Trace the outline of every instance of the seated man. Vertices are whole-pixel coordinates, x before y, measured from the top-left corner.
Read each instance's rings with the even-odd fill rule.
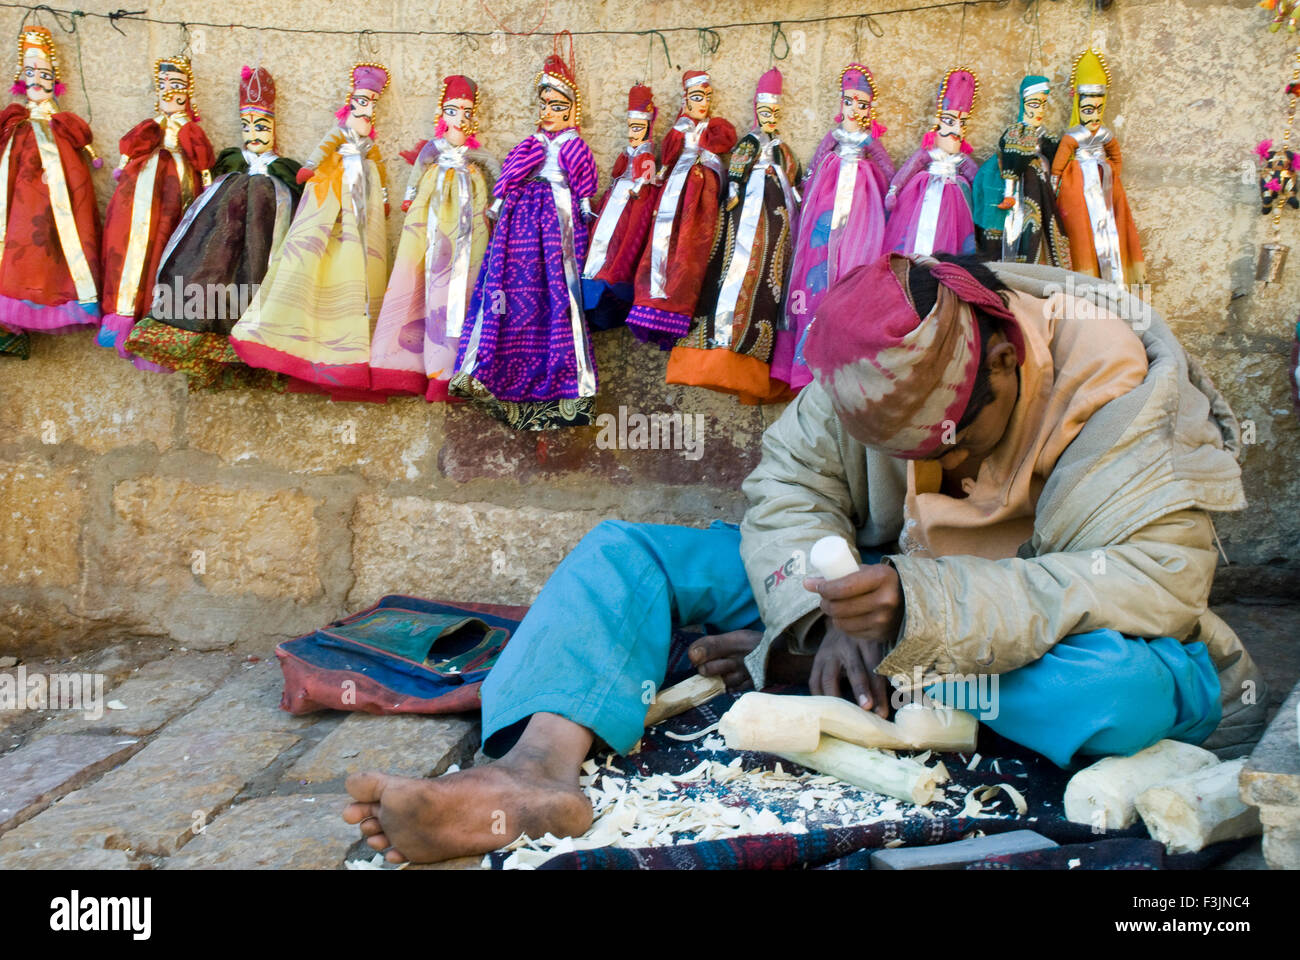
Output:
[[[434,861],[496,849],[521,834],[580,835],[593,818],[577,777],[596,736],[622,754],[640,739],[647,704],[664,679],[672,627],[703,623],[712,632],[690,650],[701,673],[724,676],[730,688],[764,685],[778,658],[799,665],[814,694],[850,692],[862,707],[888,713],[889,685],[951,698],[956,677],[997,674],[997,698],[980,716],[991,728],[1064,766],[1096,755],[1132,753],[1166,737],[1214,746],[1240,745],[1260,736],[1265,699],[1259,672],[1233,631],[1206,607],[1217,556],[1209,511],[1240,510],[1245,503],[1236,459],[1237,423],[1224,401],[1150,308],[1120,294],[1121,311],[1144,322],[1131,326],[1094,302],[1114,303],[1118,289],[1056,268],[890,256],[850,272],[828,293],[807,333],[804,354],[816,377],[764,435],[762,462],[743,484],[750,505],[740,528],[718,522],[706,530],[608,521],[595,527],[557,568],[482,688],[484,748],[495,762],[430,781],[367,773],[350,777],[344,817],[392,860]],[[842,534],[870,562],[834,582],[798,575],[812,544],[827,534]],[[1069,276],[1079,297],[1062,292]]]

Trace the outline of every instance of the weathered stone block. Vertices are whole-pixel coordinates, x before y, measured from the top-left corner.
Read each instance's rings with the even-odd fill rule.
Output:
[[[283,676],[276,659],[272,658],[254,663],[240,665],[223,685],[170,726],[167,734],[186,734],[210,731],[291,732],[312,725],[319,719],[319,715],[296,716],[279,709],[283,688]]]
[[[178,404],[175,392],[179,378],[145,374],[95,344],[93,331],[57,336],[35,336],[31,358],[20,365],[9,366],[0,382],[0,444],[28,440],[54,445],[72,445],[96,452],[149,443],[161,450],[170,447]]]
[[[313,782],[329,781],[355,772],[371,770],[411,777],[438,776],[453,763],[465,765],[478,743],[479,725],[476,719],[452,716],[378,715],[356,713],[349,716],[323,740],[297,761],[285,775],[287,779],[301,779]]]
[[[317,474],[354,471],[380,482],[421,479],[421,465],[436,446],[442,418],[442,407],[413,399],[394,399],[385,404],[365,403],[335,404],[320,396],[283,394],[255,391],[233,391],[194,395],[187,406],[186,435],[190,447],[215,454],[228,463],[261,463],[295,473]]]
[[[80,567],[79,537],[85,510],[85,481],[76,468],[51,466],[36,458],[30,457],[18,461],[0,462],[0,516],[6,518],[0,529],[0,585],[30,585],[40,587],[67,587],[77,583]]]
[[[109,735],[64,735],[44,737],[0,758],[0,834],[38,814],[56,799],[76,789],[138,750],[142,744],[137,740]]]
[[[193,828],[204,826],[236,796],[245,784],[299,738],[291,733],[214,733],[161,736],[129,761],[91,785],[66,796],[44,812],[0,837],[0,863],[12,853],[40,848],[63,852],[109,848],[166,856],[172,854],[193,836]]]
[[[195,483],[169,477],[146,477],[118,482],[113,491],[113,507],[117,522],[109,538],[107,563],[122,586],[156,587],[178,592],[200,588],[216,595],[252,594],[261,597],[306,600],[322,592],[317,572],[319,531],[313,512],[320,502],[293,489],[268,491]]]
[[[359,498],[351,525],[353,533],[353,568],[357,579],[348,599],[349,607],[362,607],[389,593],[409,593],[421,596],[503,603],[530,603],[555,566],[588,530],[605,517],[592,513],[429,501],[414,497],[390,498],[367,495]]]
[[[168,868],[201,869],[339,869],[348,846],[358,837],[358,828],[343,821],[341,811],[352,800],[347,794],[327,794],[318,796],[293,795],[254,799],[228,809],[207,825],[201,834],[166,862]]]

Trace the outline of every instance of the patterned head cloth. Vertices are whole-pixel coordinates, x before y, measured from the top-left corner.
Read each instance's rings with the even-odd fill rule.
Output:
[[[581,127],[582,109],[582,99],[578,87],[575,70],[571,62],[566,62],[557,51],[545,58],[542,70],[535,79],[535,85],[539,91],[543,88],[552,88],[574,104],[573,123],[575,127]]]
[[[33,51],[49,62],[50,69],[54,76],[54,96],[59,97],[66,90],[60,78],[59,62],[52,35],[49,29],[43,26],[35,25],[25,27],[18,37],[18,67],[14,77],[12,92],[17,95],[25,94],[26,88],[22,76],[29,51]]]
[[[1111,81],[1109,67],[1103,55],[1090,47],[1076,58],[1072,71],[1072,87],[1071,91],[1072,107],[1070,127],[1080,126],[1079,109],[1079,95],[1090,95],[1095,96],[1105,94]]]
[[[440,112],[449,100],[465,100],[471,103],[470,121],[462,128],[467,137],[472,137],[477,131],[478,114],[479,104],[477,83],[467,76],[461,75],[451,75],[443,78],[441,93],[439,99]],[[440,115],[436,136],[441,136],[446,130],[446,121]]]
[[[960,266],[927,258],[888,254],[873,263],[858,266],[836,282],[826,294],[807,331],[803,354],[815,377],[829,395],[836,413],[860,442],[887,455],[904,459],[929,459],[942,447],[945,425],[958,423],[966,412],[981,358],[980,332],[972,311],[972,305],[999,319],[1021,362],[1024,358],[1023,337],[1014,317],[997,294],[982,285]],[[913,263],[927,267],[938,282],[936,302],[926,318],[919,317],[908,284],[908,273]]]
[[[627,116],[631,119],[637,119],[646,120],[652,126],[657,113],[651,88],[645,85],[636,84],[629,91],[627,103]]]

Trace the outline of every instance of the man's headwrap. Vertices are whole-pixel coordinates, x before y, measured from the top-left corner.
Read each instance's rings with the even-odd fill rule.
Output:
[[[983,286],[961,266],[927,257],[887,254],[871,264],[860,265],[839,279],[824,296],[807,331],[802,353],[814,376],[829,395],[837,415],[852,426],[851,433],[869,447],[891,456],[906,459],[931,459],[944,444],[945,426],[955,427],[966,412],[981,361],[980,335],[972,305],[1003,322],[1003,331],[1016,349],[1018,362],[1024,362],[1024,340],[1016,320],[997,293]],[[938,282],[936,302],[925,318],[919,316],[908,285],[908,273],[914,263],[926,267]]]

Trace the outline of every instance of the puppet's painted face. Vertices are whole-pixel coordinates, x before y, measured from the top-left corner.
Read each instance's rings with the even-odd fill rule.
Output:
[[[1106,94],[1098,95],[1079,95],[1078,108],[1080,122],[1091,132],[1095,132],[1101,127],[1105,110]]]
[[[959,153],[961,143],[965,136],[967,120],[970,112],[949,110],[945,109],[940,112],[936,129],[936,142],[940,149],[951,154]]]
[[[256,154],[263,154],[273,149],[275,128],[275,122],[273,118],[261,112],[251,110],[240,114],[241,127],[244,145],[244,149]]]
[[[850,89],[842,91],[840,108],[844,119],[842,123],[846,128],[853,129],[870,130],[873,97],[870,91],[854,90]]]
[[[28,101],[41,102],[54,99],[55,79],[51,64],[46,56],[40,50],[29,50],[25,53],[22,74],[22,79]]]
[[[1046,92],[1035,92],[1027,95],[1023,100],[1023,108],[1024,124],[1034,127],[1040,128],[1044,125],[1048,100]]]
[[[636,147],[643,143],[647,140],[649,133],[649,121],[645,119],[629,117],[627,123],[627,135],[629,147]]]
[[[543,87],[539,93],[540,108],[539,125],[544,131],[554,132],[563,130],[573,126],[573,102],[558,91],[549,87]]]
[[[160,109],[163,114],[170,115],[185,112],[189,102],[189,82],[184,73],[168,64],[163,64],[157,76]]]
[[[349,100],[348,126],[357,133],[363,135],[368,135],[372,132],[375,110],[380,94],[373,90],[357,88],[353,90]]]
[[[760,130],[769,134],[775,134],[780,121],[780,104],[760,104],[756,109],[756,114]]]
[[[689,88],[685,95],[684,115],[697,122],[708,118],[710,113],[713,94],[712,86],[708,84],[700,84]]]
[[[453,98],[445,101],[442,110],[442,118],[446,126],[445,136],[449,143],[455,146],[462,146],[466,141],[468,135],[467,131],[473,127],[474,113],[474,105],[472,101],[462,98]]]

